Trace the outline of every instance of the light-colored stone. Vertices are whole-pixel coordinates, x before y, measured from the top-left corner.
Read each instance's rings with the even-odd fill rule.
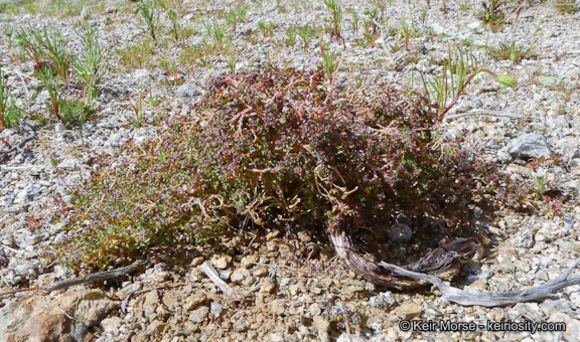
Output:
[[[379,295],[371,297],[369,300],[369,304],[374,307],[384,308],[388,308],[393,306],[396,302],[395,298],[394,297],[390,291],[385,292],[379,294]]]
[[[329,340],[329,336],[328,331],[330,327],[330,323],[327,317],[321,316],[315,316],[313,319],[313,327],[317,332],[318,336],[321,341],[327,341]]]
[[[194,323],[201,323],[205,320],[208,315],[210,309],[206,306],[202,306],[197,309],[191,312],[188,319]]]
[[[253,282],[253,278],[251,275],[249,270],[245,268],[238,268],[231,274],[230,279],[233,282],[240,283],[245,286],[249,286]]]
[[[194,309],[198,306],[207,302],[208,300],[207,295],[203,292],[196,292],[190,296],[185,299],[185,304],[184,306],[187,311],[190,311]]]
[[[509,143],[508,148],[508,152],[513,158],[528,159],[534,157],[534,158],[549,157],[552,153],[549,147],[548,143],[546,139],[542,134],[536,133],[531,133],[520,136]]]
[[[407,303],[399,306],[395,309],[395,314],[399,317],[408,320],[416,318],[421,314],[422,310],[421,306],[418,305],[413,303]]]
[[[148,335],[153,335],[162,333],[166,328],[167,327],[166,324],[158,320],[154,320],[156,321],[151,322],[147,328],[147,331]]]
[[[100,325],[105,332],[111,332],[115,331],[120,328],[123,321],[121,318],[117,317],[108,317],[101,321]]]
[[[261,285],[260,292],[266,294],[272,293],[274,291],[275,287],[275,285],[271,282],[266,281]]]
[[[271,313],[275,315],[281,315],[285,313],[286,309],[285,303],[283,299],[276,299],[269,304]]]
[[[217,255],[211,258],[211,263],[215,268],[220,269],[226,269],[230,264],[232,260],[232,257],[228,255]]]
[[[566,331],[562,332],[562,338],[567,342],[577,342],[579,337],[580,337],[580,320],[576,319],[571,319],[567,321],[566,322]]]

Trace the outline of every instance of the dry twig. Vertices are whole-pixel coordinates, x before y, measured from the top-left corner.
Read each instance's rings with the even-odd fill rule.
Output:
[[[422,280],[426,281],[436,286],[440,291],[445,300],[466,306],[472,306],[477,305],[487,307],[501,306],[523,302],[539,300],[550,296],[556,293],[560,289],[574,285],[580,284],[580,276],[572,279],[567,279],[580,262],[579,258],[575,263],[556,279],[545,284],[522,290],[499,292],[470,292],[453,287],[447,284],[437,277],[407,270],[401,267],[383,262],[378,263],[383,267],[388,270],[413,279]]]

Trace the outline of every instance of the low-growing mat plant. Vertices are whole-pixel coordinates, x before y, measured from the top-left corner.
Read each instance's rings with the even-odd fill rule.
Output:
[[[57,259],[75,268],[106,268],[113,265],[130,263],[133,258],[175,250],[193,243],[203,244],[219,242],[221,236],[241,228],[260,229],[304,230],[320,238],[343,230],[368,245],[368,249],[392,260],[403,260],[412,255],[423,255],[425,250],[460,236],[472,236],[472,214],[469,208],[473,195],[482,195],[494,181],[494,165],[478,161],[474,154],[461,148],[461,141],[446,141],[435,132],[440,115],[421,94],[384,85],[366,89],[364,94],[352,93],[343,88],[333,91],[325,86],[327,76],[321,71],[302,71],[269,67],[256,71],[225,74],[212,80],[207,87],[204,99],[195,104],[194,115],[173,116],[157,138],[134,146],[131,142],[122,148],[124,157],[95,160],[96,169],[91,178],[73,194],[70,204],[64,204],[56,217],[65,223],[66,237],[55,251]],[[407,251],[402,256],[400,248],[382,247],[388,245],[388,233],[393,224],[403,219],[412,223],[413,236],[407,241],[397,243]]]

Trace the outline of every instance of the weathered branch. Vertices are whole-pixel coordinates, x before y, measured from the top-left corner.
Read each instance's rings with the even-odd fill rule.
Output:
[[[138,270],[146,265],[146,261],[139,260],[128,266],[119,268],[114,270],[95,273],[84,276],[66,280],[52,284],[46,285],[40,288],[42,290],[49,291],[53,291],[88,282],[101,281],[109,280],[114,279],[125,276]]]
[[[1,159],[6,155],[20,148],[29,141],[35,138],[36,138],[36,134],[31,128],[30,130],[31,134],[27,137],[25,138],[15,145],[6,150],[0,150],[0,159]]]
[[[460,267],[459,258],[467,254],[471,245],[469,239],[460,239],[451,243],[445,248],[438,248],[428,253],[417,262],[402,267],[384,262],[378,262],[370,257],[361,255],[353,245],[351,239],[343,232],[333,232],[330,237],[338,255],[351,268],[358,274],[377,285],[399,288],[412,288],[428,282],[436,286],[440,291],[445,300],[466,306],[472,306],[477,305],[487,307],[493,307],[543,299],[554,294],[560,289],[574,285],[580,284],[580,277],[573,278],[568,280],[569,275],[580,263],[580,258],[558,278],[545,284],[536,286],[529,289],[503,292],[472,292],[453,287],[444,282],[440,277],[449,278],[458,273]]]
[[[220,278],[216,270],[212,267],[210,263],[206,261],[200,267],[213,283],[220,288],[221,291],[227,295],[232,297],[236,299],[242,298],[236,293],[232,287],[231,287],[224,281]]]
[[[349,236],[343,231],[338,231],[330,233],[330,239],[335,249],[338,256],[356,273],[375,284],[388,287],[400,289],[406,289],[418,287],[426,284],[423,280],[403,276],[394,272],[389,271],[381,267],[378,261],[368,255],[362,255],[354,246]],[[473,239],[458,239],[446,245],[445,248],[441,247],[434,249],[428,253],[418,261],[403,267],[416,272],[422,272],[448,279],[459,273],[461,266],[461,258],[474,252],[475,242]]]
[[[378,263],[383,267],[388,270],[410,278],[427,281],[436,286],[440,291],[444,299],[461,305],[468,306],[477,305],[487,307],[492,307],[513,304],[522,302],[539,300],[550,296],[556,293],[560,289],[574,285],[580,284],[580,277],[578,277],[568,280],[569,275],[577,266],[580,262],[579,258],[575,263],[560,276],[556,279],[545,284],[536,286],[529,289],[503,292],[470,292],[452,287],[436,277],[407,270],[401,267],[383,262]]]
[[[45,291],[49,292],[66,288],[84,283],[98,281],[102,281],[114,279],[128,275],[145,266],[147,262],[140,260],[128,266],[109,271],[100,272],[58,282],[46,285],[39,288],[27,288],[8,291],[0,293],[0,297],[6,295],[28,291]]]

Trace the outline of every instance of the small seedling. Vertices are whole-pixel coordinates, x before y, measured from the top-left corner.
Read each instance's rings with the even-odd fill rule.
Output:
[[[221,46],[223,46],[224,41],[225,37],[225,34],[223,29],[220,25],[215,19],[213,22],[213,27],[212,31],[216,42]]]
[[[258,23],[258,27],[263,36],[263,40],[264,39],[267,37],[272,36],[273,28],[273,24],[271,23],[267,23],[263,21],[259,21]]]
[[[341,35],[342,8],[340,4],[337,0],[325,0],[325,4],[327,8],[328,12],[330,16],[330,20],[332,27],[330,27],[331,35],[344,42],[344,40]]]
[[[496,49],[492,48],[490,52],[491,55],[502,59],[508,59],[516,63],[520,61],[525,58],[529,57],[531,49],[533,48],[537,41],[532,44],[526,48],[520,47],[517,46],[515,40],[510,44],[504,43],[500,43],[500,47]]]
[[[0,130],[11,127],[17,122],[21,115],[21,111],[15,107],[10,93],[10,89],[6,84],[4,71],[0,68]]]
[[[424,26],[425,24],[425,20],[428,13],[429,7],[425,6],[427,7],[423,7],[421,14],[422,25]]]
[[[143,104],[143,91],[142,87],[140,87],[139,92],[139,96],[137,101],[135,104],[131,104],[132,109],[133,109],[135,114],[135,118],[134,119],[130,119],[131,123],[136,127],[140,127],[142,124],[144,111]]]
[[[12,48],[12,38],[14,30],[13,26],[9,25],[8,25],[3,28],[4,32],[8,39],[8,42],[9,48]]]
[[[533,173],[534,181],[533,185],[534,187],[534,192],[539,195],[542,195],[550,190],[547,186],[550,182],[548,178],[547,176],[546,178],[546,170],[544,169],[538,169]]]
[[[437,122],[441,122],[446,114],[453,108],[468,85],[476,76],[482,73],[486,73],[495,78],[497,82],[505,86],[512,87],[516,86],[516,81],[512,77],[505,75],[498,76],[490,70],[482,66],[474,56],[472,52],[459,47],[454,53],[449,45],[448,50],[448,57],[443,66],[443,72],[440,78],[434,78],[429,81],[426,81],[423,74],[421,74],[425,91],[431,102],[437,105]]]
[[[306,26],[299,27],[297,30],[297,35],[299,36],[303,43],[305,47],[308,47],[310,39],[315,36],[317,31],[315,27],[308,25],[304,25]]]
[[[61,83],[60,78],[56,76],[56,71],[51,67],[44,67],[39,72],[39,77],[49,94],[50,101],[49,106],[49,111],[61,122],[69,124],[82,124],[89,115],[93,113],[93,110],[82,102],[76,99],[68,100],[65,97],[65,89]]]
[[[295,25],[290,25],[286,30],[286,43],[290,46],[294,46],[296,42],[297,29]]]
[[[86,102],[87,106],[91,102],[89,101],[97,95],[95,85],[99,82],[103,75],[105,66],[105,59],[99,43],[100,40],[98,30],[94,27],[90,25],[83,26],[76,32],[80,39],[82,49],[80,54],[72,59],[72,63],[73,69],[82,81],[84,84],[86,96]]]
[[[140,14],[146,25],[145,30],[149,32],[153,41],[157,41],[157,32],[160,26],[159,12],[156,0],[141,0],[137,6],[137,12]]]
[[[173,34],[175,41],[179,41],[179,34],[182,30],[181,23],[180,25],[179,19],[176,13],[173,9],[169,9],[167,13],[167,15],[172,24],[171,26]]]
[[[492,31],[496,31],[500,29],[504,23],[505,19],[505,15],[501,9],[501,6],[505,4],[506,0],[489,0],[489,2],[482,2],[483,10],[479,14],[479,18],[487,25],[491,27]]]
[[[233,59],[229,59],[227,63],[228,65],[228,67],[233,74],[235,71],[235,61]]]
[[[237,24],[240,23],[244,22],[246,19],[247,12],[248,8],[245,6],[237,6],[237,7],[231,10],[227,13],[225,17],[227,25],[232,27],[232,31],[235,33],[236,32]]]
[[[71,62],[71,55],[66,47],[66,43],[58,31],[49,31],[45,26],[42,31],[32,29],[26,30],[20,30],[17,34],[18,40],[18,44],[22,49],[23,53],[34,59],[36,72],[37,71],[47,65],[56,70],[59,76],[63,81],[67,81]]]
[[[365,31],[368,35],[369,31],[369,27],[372,27],[372,33],[374,36],[377,32],[378,26],[380,20],[377,8],[371,8],[373,9],[368,9],[364,11],[364,14],[368,16],[369,18],[364,21],[366,21],[364,25],[365,27]]]
[[[359,15],[358,14],[355,10],[350,10],[350,11],[352,18],[352,26],[353,36],[356,36],[356,34],[358,30],[360,19]]]
[[[383,0],[372,0],[371,2],[374,6],[376,8],[380,11],[382,19],[383,18],[384,18],[387,5],[387,1]],[[392,4],[392,0],[390,0],[388,2],[390,6]]]
[[[405,40],[405,49],[408,50],[409,48],[409,42],[410,32],[409,27],[405,20],[403,19],[401,19],[401,27]]]

